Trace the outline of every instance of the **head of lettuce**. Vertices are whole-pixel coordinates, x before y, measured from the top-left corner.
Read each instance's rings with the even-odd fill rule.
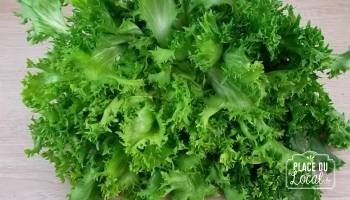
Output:
[[[330,79],[350,69],[349,52],[335,56],[326,43],[320,30],[308,24],[304,27],[300,23],[300,16],[295,15],[292,7],[277,0],[75,0],[68,1],[50,0],[17,0],[23,9],[17,14],[25,23],[29,23],[28,41],[35,44],[48,40],[53,45],[45,57],[35,61],[28,60],[28,67],[35,68],[35,72],[29,73],[23,81],[23,102],[36,113],[30,126],[34,147],[25,152],[29,155],[38,154],[55,164],[58,177],[71,183],[72,189],[68,196],[69,200],[94,200],[120,197],[133,200],[159,200],[165,197],[176,200],[202,200],[210,196],[221,194],[228,200],[255,199],[320,199],[320,190],[288,190],[285,186],[285,163],[293,154],[311,151],[330,155],[339,167],[344,163],[327,150],[328,145],[343,149],[350,145],[350,125],[334,108],[330,98],[318,81],[318,73],[327,73]],[[73,9],[72,15],[67,17],[62,14],[62,7],[68,6]]]

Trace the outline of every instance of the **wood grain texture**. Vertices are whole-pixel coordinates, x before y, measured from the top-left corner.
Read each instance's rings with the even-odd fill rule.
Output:
[[[22,151],[26,148],[30,148],[32,144],[29,132],[27,126],[30,120],[31,116],[30,112],[22,105],[20,96],[21,86],[20,82],[26,72],[25,63],[27,57],[37,58],[43,55],[47,48],[45,45],[33,47],[28,45],[25,40],[25,27],[19,24],[19,20],[11,14],[19,8],[13,0],[0,0],[0,200],[64,200],[69,188],[69,184],[61,184],[56,177],[52,165],[38,157],[27,159]],[[350,43],[350,0],[288,0],[287,2],[291,3],[296,6],[297,10],[304,18],[304,20],[311,20],[313,24],[321,27],[332,48],[337,52],[341,52],[347,50]],[[349,73],[334,80],[322,80],[333,99],[338,110],[345,113],[348,119],[350,116],[350,75]],[[341,170],[336,173],[336,188],[332,190],[325,190],[323,200],[350,200],[350,151],[339,151],[335,153],[348,162]]]

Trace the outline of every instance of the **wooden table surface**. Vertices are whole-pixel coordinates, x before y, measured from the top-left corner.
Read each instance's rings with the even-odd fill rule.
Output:
[[[22,105],[20,96],[21,86],[20,82],[26,72],[25,65],[26,58],[37,58],[43,55],[48,46],[29,46],[25,40],[25,30],[24,26],[20,25],[18,19],[12,15],[18,8],[14,0],[0,0],[0,200],[64,200],[69,189],[69,185],[60,183],[55,176],[53,166],[46,161],[38,157],[27,159],[22,151],[26,148],[31,147],[32,143],[27,126],[31,117],[31,113]],[[342,52],[348,49],[350,42],[350,0],[288,0],[288,2],[296,6],[298,12],[302,14],[304,21],[311,20],[313,24],[322,28],[327,40],[336,52]],[[350,151],[341,151],[335,153],[348,162],[341,170],[336,173],[336,185],[335,189],[324,191],[323,200],[350,200]],[[331,95],[338,110],[345,113],[348,119],[350,119],[350,72],[334,81],[323,80],[327,89]]]

